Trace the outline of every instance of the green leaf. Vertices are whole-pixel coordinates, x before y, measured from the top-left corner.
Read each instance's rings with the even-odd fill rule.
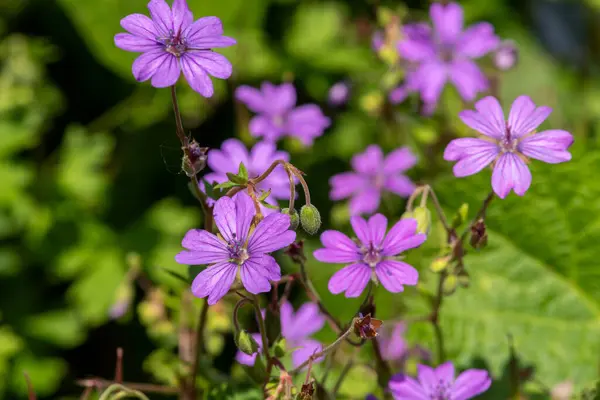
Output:
[[[246,180],[248,179],[248,173],[247,169],[243,163],[241,162],[240,161],[238,172],[238,176],[243,179]]]
[[[81,321],[73,311],[69,310],[56,310],[32,316],[25,321],[26,331],[29,336],[40,339],[60,347],[69,348],[77,346],[82,343],[85,338],[85,333]]]
[[[230,181],[227,181],[220,184],[215,185],[214,188],[215,189],[229,189],[233,187],[239,186],[239,185]]]
[[[247,180],[247,178],[231,173],[227,172],[226,175],[231,183],[233,183],[237,186],[238,185],[242,185],[246,184]]]
[[[533,180],[532,186],[522,198],[512,193],[504,200],[494,199],[485,218],[489,234],[488,249],[468,254],[465,259],[466,267],[471,276],[471,287],[460,290],[446,300],[441,315],[450,359],[466,364],[473,358],[483,357],[497,374],[509,355],[504,349],[507,333],[513,336],[515,345],[524,361],[536,365],[536,377],[550,387],[570,376],[579,388],[597,377],[597,365],[600,352],[600,249],[597,245],[600,241],[600,183],[596,176],[600,166],[600,155],[593,153],[581,158],[582,151],[574,153],[573,161],[555,166],[534,161],[531,165]],[[437,183],[435,188],[443,204],[454,211],[467,201],[471,210],[477,210],[490,188],[490,173],[486,170],[475,176],[462,179],[451,178]]]

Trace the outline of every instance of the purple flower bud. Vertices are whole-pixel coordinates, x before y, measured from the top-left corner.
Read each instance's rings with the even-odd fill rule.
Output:
[[[350,95],[350,85],[346,82],[342,81],[333,85],[330,89],[328,95],[328,101],[330,105],[335,106],[341,106],[345,104],[348,100]]]
[[[496,68],[502,71],[506,71],[513,68],[517,64],[518,60],[518,50],[515,43],[509,40],[506,40],[501,43],[493,54],[493,58],[494,64]]]

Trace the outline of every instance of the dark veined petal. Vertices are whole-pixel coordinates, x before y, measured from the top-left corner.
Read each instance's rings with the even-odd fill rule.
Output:
[[[492,187],[495,193],[501,198],[505,198],[512,189],[518,196],[523,196],[530,186],[532,178],[531,173],[527,165],[516,155],[512,153],[504,153],[498,160],[494,168],[492,176]]]
[[[571,154],[566,150],[573,144],[574,138],[569,132],[562,130],[548,130],[527,137],[522,139],[518,146],[519,150],[525,155],[548,163],[559,163],[571,160]]]
[[[213,305],[225,295],[229,290],[235,279],[237,269],[237,265],[229,262],[222,262],[209,267],[198,274],[192,283],[192,292],[196,297],[203,298],[208,296],[208,304]]]
[[[336,294],[345,292],[345,297],[350,298],[359,297],[364,290],[371,276],[372,270],[367,264],[357,263],[345,267],[335,273],[330,279],[328,283],[328,288],[331,293]]]

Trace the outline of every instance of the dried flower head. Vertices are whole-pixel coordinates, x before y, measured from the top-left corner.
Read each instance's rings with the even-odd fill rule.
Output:
[[[354,329],[356,334],[360,337],[364,339],[370,339],[378,336],[378,329],[382,326],[383,322],[380,320],[371,317],[371,314],[367,314],[366,316],[362,316],[362,314],[359,314],[359,317],[354,319]]]

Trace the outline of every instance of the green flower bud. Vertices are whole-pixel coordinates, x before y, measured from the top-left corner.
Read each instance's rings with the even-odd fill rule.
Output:
[[[295,209],[291,210],[291,213],[289,208],[283,208],[281,211],[282,214],[286,214],[290,216],[290,228],[288,229],[295,230],[298,228],[300,220],[298,213]]]
[[[427,207],[423,207],[419,206],[413,210],[413,218],[417,220],[417,232],[420,233],[428,234],[431,227],[431,213]]]
[[[235,334],[234,339],[235,343],[239,350],[248,355],[254,354],[258,352],[258,343],[254,339],[251,334],[244,329],[242,329]]]
[[[450,260],[452,256],[446,256],[442,257],[439,257],[434,260],[431,264],[430,266],[430,270],[435,273],[437,273],[441,272],[447,268]]]
[[[315,206],[311,204],[302,206],[300,213],[300,220],[303,228],[308,234],[313,235],[317,233],[321,225],[321,219],[320,214],[318,210]]]
[[[286,354],[286,342],[285,338],[279,338],[281,339],[277,340],[273,347],[275,357],[280,358],[284,357]]]
[[[447,276],[442,285],[443,293],[448,296],[454,293],[457,287],[458,283],[458,279],[456,275],[451,275]]]

